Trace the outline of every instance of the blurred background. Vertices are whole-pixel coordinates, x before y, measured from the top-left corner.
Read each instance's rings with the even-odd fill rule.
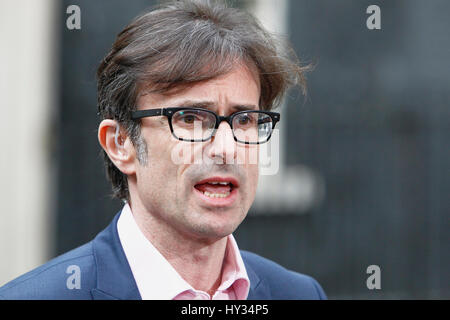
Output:
[[[331,299],[450,299],[450,143],[450,35],[450,1],[398,0],[394,1],[334,0],[228,1],[255,14],[269,30],[288,39],[304,62],[316,64],[314,71],[308,74],[308,94],[305,99],[298,91],[290,91],[282,107],[280,163],[278,175],[261,177],[256,201],[247,218],[235,233],[240,248],[253,251],[296,271],[311,275],[319,281]],[[119,1],[0,0],[0,102],[2,118],[0,146],[0,201],[0,285],[62,253],[89,241],[106,226],[123,205],[110,197],[110,187],[106,179],[96,135],[98,120],[96,113],[96,68],[111,46],[117,34],[139,13],[157,2],[147,0]],[[368,18],[367,7],[374,4],[381,8],[381,30],[368,30],[366,23]],[[370,264],[381,268],[381,289],[369,290],[366,284]],[[73,12],[65,12],[70,5],[78,5],[81,14],[80,29],[68,29],[66,22]]]

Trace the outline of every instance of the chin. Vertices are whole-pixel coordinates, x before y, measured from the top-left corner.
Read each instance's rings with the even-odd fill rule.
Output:
[[[230,223],[230,221],[216,221],[212,222],[206,222],[201,224],[197,224],[193,229],[195,234],[200,238],[216,239],[217,240],[226,237],[231,234],[236,230],[240,223],[241,222]]]
[[[247,212],[241,207],[236,204],[243,202],[238,201],[230,207],[217,207],[206,206],[202,203],[192,202],[192,210],[185,213],[189,214],[185,217],[186,221],[189,225],[191,230],[199,237],[215,238],[217,239],[225,237],[233,233],[243,221]]]

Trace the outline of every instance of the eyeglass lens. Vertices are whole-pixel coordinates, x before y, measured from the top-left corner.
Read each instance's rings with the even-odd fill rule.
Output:
[[[210,139],[214,133],[216,122],[216,117],[213,113],[201,110],[179,110],[172,115],[172,124],[173,134],[179,139],[191,141],[205,141]],[[232,123],[233,133],[236,139],[241,142],[254,143],[258,143],[265,142],[271,134],[273,126],[272,119],[269,115],[259,112],[247,112],[236,114],[232,119]]]

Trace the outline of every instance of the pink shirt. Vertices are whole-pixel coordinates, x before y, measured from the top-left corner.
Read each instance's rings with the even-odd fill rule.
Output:
[[[143,234],[136,223],[132,214],[131,209],[126,203],[117,222],[117,227],[120,240],[141,296],[143,300],[243,300],[247,299],[250,286],[250,282],[247,275],[245,267],[234,237],[230,234],[227,238],[227,246],[222,271],[222,280],[219,287],[212,297],[206,292],[194,289],[190,284],[186,282],[162,255]]]

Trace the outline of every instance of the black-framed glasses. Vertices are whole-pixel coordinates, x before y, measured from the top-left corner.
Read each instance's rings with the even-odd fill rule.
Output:
[[[175,107],[173,108],[167,108],[140,110],[131,112],[131,119],[136,120],[146,117],[161,116],[167,116],[170,129],[175,138],[182,141],[193,142],[204,142],[209,140],[214,136],[222,121],[226,121],[231,127],[235,141],[245,144],[261,144],[267,142],[270,138],[277,122],[280,120],[280,114],[275,112],[252,110],[239,111],[227,117],[218,115],[214,112],[206,109],[187,107]]]

